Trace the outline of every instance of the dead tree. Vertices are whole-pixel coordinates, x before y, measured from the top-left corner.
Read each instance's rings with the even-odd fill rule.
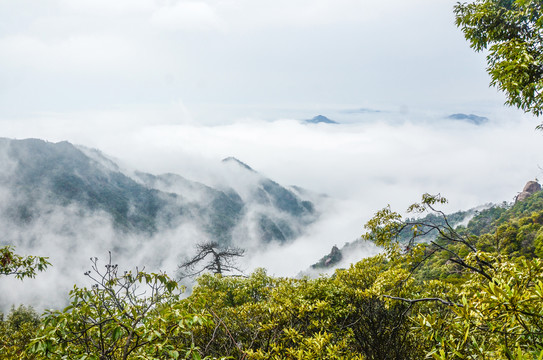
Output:
[[[236,258],[242,257],[246,253],[244,249],[233,247],[222,247],[216,242],[208,242],[204,243],[198,244],[196,246],[197,254],[189,260],[183,263],[179,267],[179,274],[180,278],[191,277],[197,276],[205,272],[210,272],[216,274],[223,274],[229,272],[242,272],[237,265]]]

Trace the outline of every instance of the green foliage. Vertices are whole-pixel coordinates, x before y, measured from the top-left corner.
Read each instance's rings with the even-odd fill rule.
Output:
[[[269,276],[264,269],[259,269],[246,278],[208,274],[200,276],[191,296],[181,299],[177,283],[162,273],[151,274],[140,271],[119,274],[116,266],[109,263],[102,272],[93,259],[93,271],[86,273],[94,285],[89,288],[73,287],[70,306],[63,310],[46,312],[41,322],[32,310],[24,307],[13,309],[0,330],[0,349],[7,359],[225,359],[343,359],[404,360],[428,358],[439,359],[543,359],[543,259],[543,201],[539,194],[513,205],[481,210],[466,227],[453,227],[453,222],[438,207],[447,202],[444,197],[425,194],[420,202],[409,207],[407,211],[423,217],[405,219],[388,207],[378,212],[366,225],[367,233],[364,238],[383,247],[384,252],[337,271],[331,277],[291,279]],[[438,237],[426,237],[432,231]]]
[[[31,340],[35,336],[40,323],[39,318],[32,307],[26,307],[21,305],[17,308],[13,307],[4,321],[3,314],[0,323],[0,351],[2,358],[7,360],[14,359],[34,359],[35,357],[25,355],[25,350]],[[22,256],[15,253],[13,246],[4,246],[0,248],[0,274],[9,276],[14,275],[17,279],[33,278],[38,271],[44,271],[50,264],[46,257],[26,256]]]
[[[543,309],[541,305],[543,301],[543,263],[540,259],[517,261],[496,259],[492,281],[483,281],[477,276],[470,276],[457,290],[462,297],[462,306],[454,308],[454,315],[444,318],[433,315],[418,315],[418,321],[422,330],[422,334],[436,343],[431,355],[436,359],[477,359],[481,358],[498,359],[539,359],[543,354],[543,337],[541,336],[543,328]]]
[[[477,244],[479,249],[489,252],[496,252],[503,255],[520,256],[531,258],[535,256],[540,257],[543,253],[539,250],[542,246],[543,207],[543,192],[538,192],[530,197],[509,207],[495,207],[482,211],[470,221],[467,227],[468,232],[478,235]]]
[[[410,332],[409,321],[401,306],[384,302],[374,295],[378,288],[393,288],[398,280],[396,272],[386,272],[390,265],[382,256],[364,260],[348,269],[339,271],[331,278],[305,279],[272,278],[261,268],[247,278],[237,277],[223,277],[219,275],[202,275],[192,295],[184,301],[185,306],[211,314],[213,322],[193,328],[193,337],[196,345],[208,355],[250,359],[417,359],[423,351]]]
[[[469,222],[467,228],[469,232],[477,236],[482,235],[491,231],[495,230],[496,222],[501,217],[503,213],[507,212],[508,208],[506,202],[500,206],[493,206],[489,208],[483,210],[477,213]]]
[[[4,246],[0,248],[0,275],[14,275],[17,279],[32,278],[35,276],[38,271],[44,271],[50,264],[46,257],[26,256],[22,256],[15,253],[13,246]]]
[[[184,346],[173,345],[176,338],[184,333],[189,333],[193,324],[202,324],[207,321],[205,316],[184,312],[180,307],[176,291],[178,287],[177,283],[161,273],[151,274],[140,271],[117,274],[117,266],[110,263],[105,266],[105,272],[98,270],[96,257],[93,261],[93,271],[85,274],[95,282],[91,288],[75,288],[70,292],[71,304],[62,311],[50,311],[46,313],[39,336],[34,339],[31,345],[31,352],[47,358],[78,359],[195,359],[202,359],[198,350],[191,344]]]
[[[542,356],[543,328],[542,288],[543,262],[536,257],[542,241],[543,208],[537,195],[511,207],[497,207],[480,212],[467,227],[454,228],[446,215],[437,207],[447,202],[443,197],[425,194],[420,202],[410,207],[409,212],[427,216],[420,219],[405,219],[388,207],[378,212],[366,225],[368,232],[363,238],[375,242],[386,250],[384,254],[361,260],[347,269],[337,271],[332,277],[315,279],[289,279],[268,277],[263,269],[246,278],[205,275],[200,278],[192,296],[183,301],[185,308],[208,314],[211,321],[194,327],[192,334],[195,344],[206,355],[250,359],[417,359],[424,357],[438,359],[530,359]],[[428,242],[418,240],[432,230],[438,237]],[[186,343],[187,336],[179,341]]]
[[[398,278],[404,278],[403,295],[394,294],[394,288],[379,288],[377,293],[384,297],[410,304],[411,318],[416,325],[413,330],[431,349],[426,355],[436,359],[543,359],[543,261],[537,258],[541,240],[543,211],[539,195],[530,198],[509,208],[487,213],[490,220],[486,221],[481,213],[475,219],[475,227],[480,230],[482,222],[491,231],[477,236],[469,232],[472,223],[467,228],[453,229],[445,220],[445,225],[425,224],[438,230],[439,238],[426,245],[422,244],[389,254],[389,269],[384,272],[396,272]],[[366,228],[377,231],[382,245],[388,248],[398,247],[396,230],[407,228],[411,231],[413,242],[421,234],[418,221],[411,219],[404,220],[388,209],[377,213]],[[434,205],[440,202],[439,198],[424,196],[421,203],[413,205],[409,210],[428,211],[443,215]],[[383,229],[393,230],[388,235],[379,231]],[[408,274],[401,275],[401,268],[408,270]],[[371,235],[365,235],[369,240],[376,239]]]
[[[487,70],[491,77],[491,85],[495,86],[506,94],[507,98],[506,103],[539,116],[543,111],[543,72],[541,65],[543,58],[543,49],[541,45],[543,38],[543,21],[542,4],[540,0],[477,0],[470,3],[458,3],[455,7],[456,23],[462,30],[471,47],[477,51],[488,50],[487,62],[488,66]]]
[[[0,354],[2,354],[2,359],[9,360],[25,360],[36,359],[36,357],[26,354],[25,350],[32,340],[36,335],[40,325],[40,321],[39,317],[32,307],[26,307],[21,304],[18,308],[12,307],[5,320],[3,318],[0,322]]]
[[[444,213],[436,208],[436,205],[444,204],[448,201],[439,195],[424,194],[420,203],[415,203],[407,209],[407,213],[429,213],[442,219],[438,222],[426,222],[422,219],[410,219],[404,220],[400,214],[391,211],[389,207],[377,212],[375,216],[364,226],[368,231],[363,238],[384,247],[390,259],[396,259],[407,263],[414,270],[431,257],[441,260],[442,266],[446,263],[452,264],[475,271],[488,278],[486,271],[488,265],[481,261],[474,267],[467,265],[464,258],[467,253],[476,251],[475,243],[476,237],[453,227]],[[426,236],[431,232],[437,233],[437,239],[431,240],[428,245],[418,243],[418,239]],[[400,233],[407,231],[411,232],[407,242],[399,242]]]
[[[543,192],[540,191],[522,201],[518,202],[513,205],[509,207],[505,207],[503,211],[502,210],[498,217],[495,221],[496,226],[504,223],[509,222],[517,218],[530,216],[534,213],[541,213],[543,210]],[[534,218],[535,222],[541,223],[541,220],[537,220]],[[489,232],[494,229],[490,228],[486,231]]]

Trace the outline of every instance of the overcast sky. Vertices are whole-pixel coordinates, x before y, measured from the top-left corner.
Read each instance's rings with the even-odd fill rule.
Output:
[[[540,121],[503,106],[504,96],[488,86],[484,54],[473,52],[454,23],[453,7],[457,0],[147,0],[0,0],[0,136],[16,138],[37,137],[52,141],[63,140],[98,148],[132,167],[151,172],[177,172],[193,180],[210,180],[207,170],[226,156],[236,156],[257,170],[283,184],[294,184],[333,196],[344,202],[337,219],[325,218],[328,229],[320,228],[322,248],[315,248],[318,254],[333,244],[351,240],[362,233],[362,226],[372,213],[391,202],[398,210],[419,199],[423,192],[440,192],[451,199],[453,210],[493,202],[510,201],[527,181],[541,175],[542,133],[533,130]],[[489,122],[481,126],[444,119],[455,112],[489,117]],[[306,126],[297,121],[322,114],[344,123],[337,126]]]
[[[483,55],[473,53],[454,24],[453,7],[455,0],[379,0],[114,0],[0,0],[0,116],[17,116],[47,112],[61,113],[93,110],[183,107],[176,120],[210,124],[230,122],[236,117],[255,116],[269,119],[278,116],[290,116],[293,108],[311,110],[330,106],[348,106],[395,109],[402,108],[462,108],[468,110],[484,105],[502,103],[501,97],[488,87]]]

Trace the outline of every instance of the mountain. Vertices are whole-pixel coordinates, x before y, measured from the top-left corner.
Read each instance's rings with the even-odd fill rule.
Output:
[[[465,211],[460,211],[446,215],[447,222],[455,229],[477,236],[487,233],[497,232],[500,228],[503,233],[499,235],[505,237],[501,241],[501,246],[506,247],[506,245],[517,253],[524,256],[543,255],[543,231],[539,232],[539,224],[543,224],[543,194],[542,187],[535,179],[527,182],[523,189],[515,198],[515,203],[487,204]],[[325,271],[346,265],[360,258],[359,253],[372,253],[372,243],[359,238],[341,247],[333,246],[330,253],[325,255],[309,268],[315,271]],[[429,243],[438,237],[438,231],[427,225],[442,226],[446,225],[445,219],[440,215],[431,213],[423,217],[415,219],[404,219],[408,222],[426,224],[418,226],[417,242]],[[407,227],[400,231],[396,240],[401,244],[407,244],[413,236],[412,228]],[[515,245],[513,239],[517,240],[521,237],[511,235],[519,233],[525,240]],[[508,223],[512,223],[507,229],[502,226]],[[488,248],[488,243],[483,245]]]
[[[310,124],[317,124],[321,123],[330,124],[339,124],[339,123],[330,119],[325,116],[321,115],[317,115],[311,119],[303,121],[305,122],[303,123]]]
[[[377,253],[378,249],[371,243],[360,238],[351,242],[347,242],[340,248],[333,246],[330,253],[324,256],[310,267],[311,270],[322,271],[335,268],[339,266],[346,265],[359,259],[361,254],[370,254]],[[491,205],[485,205],[480,207],[471,209],[467,211],[460,211],[447,215],[447,221],[454,227],[461,225],[466,225],[472,219],[479,214],[480,210],[494,207]],[[417,242],[429,242],[435,239],[438,235],[438,231],[427,226],[419,226],[419,232],[426,234],[418,236]],[[435,214],[429,214],[419,219],[406,219],[404,220],[413,222],[417,220],[424,224],[445,225],[445,221],[442,217]],[[399,243],[407,244],[411,238],[412,233],[410,228],[405,228],[396,236]]]
[[[128,170],[98,150],[74,145],[68,142],[53,143],[37,139],[14,140],[0,137],[0,245],[13,245],[18,253],[49,257],[52,267],[42,274],[30,285],[13,292],[11,288],[18,285],[7,278],[0,282],[0,292],[5,294],[0,301],[0,308],[23,302],[42,308],[61,305],[74,282],[83,281],[82,275],[89,267],[88,257],[97,257],[103,262],[110,250],[114,262],[128,268],[145,266],[152,271],[160,269],[174,275],[179,264],[193,253],[195,244],[213,241],[225,246],[241,247],[248,250],[246,256],[250,257],[251,249],[260,249],[270,244],[281,244],[293,241],[319,218],[319,201],[321,196],[300,188],[284,186],[264,176],[239,160],[230,157],[215,165],[213,183],[204,183],[191,180],[179,174],[152,174],[140,171]]]
[[[249,171],[254,172],[255,172],[251,167],[234,157],[228,157],[222,160],[223,163],[232,163],[236,164],[241,167]]]
[[[475,125],[481,125],[487,122],[489,118],[478,116],[473,114],[469,114],[457,113],[458,114],[454,114],[447,116],[447,119],[466,121]]]
[[[285,242],[291,240],[303,232],[303,228],[315,220],[318,215],[312,202],[302,198],[296,193],[259,174],[247,165],[234,158],[227,158],[223,162],[235,162],[243,171],[236,176],[253,178],[243,197],[235,190],[229,187],[214,188],[185,178],[175,174],[154,175],[136,171],[132,175],[121,171],[119,166],[98,151],[75,146],[67,142],[51,143],[36,139],[18,140],[0,139],[0,154],[4,168],[0,177],[0,189],[9,195],[4,201],[2,216],[7,217],[19,226],[29,225],[42,215],[43,208],[75,206],[86,212],[103,212],[108,214],[116,230],[120,232],[154,235],[162,229],[173,229],[184,223],[197,221],[204,233],[221,242],[230,243],[235,232],[243,232],[242,222],[256,230],[257,241],[270,242],[274,241]]]

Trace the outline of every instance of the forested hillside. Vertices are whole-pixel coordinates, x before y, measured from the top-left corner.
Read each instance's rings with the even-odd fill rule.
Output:
[[[48,257],[53,266],[30,287],[21,287],[11,291],[18,284],[9,279],[0,283],[0,309],[5,310],[12,304],[24,303],[44,308],[66,305],[66,296],[74,282],[82,281],[82,274],[86,269],[89,256],[104,256],[111,250],[117,262],[126,266],[146,266],[148,270],[161,270],[175,273],[179,264],[193,256],[196,244],[214,242],[220,247],[242,247],[248,251],[291,243],[304,234],[312,224],[316,222],[324,209],[322,196],[297,187],[284,186],[262,175],[237,159],[230,158],[210,164],[214,177],[205,178],[207,183],[191,180],[179,174],[153,174],[131,169],[97,150],[74,145],[66,141],[54,143],[38,139],[14,139],[0,138],[0,222],[3,232],[0,237],[1,245],[13,245],[20,254],[35,254]]]
[[[77,232],[78,220],[94,214],[104,215],[111,221],[116,232],[120,237],[123,233],[150,236],[188,224],[193,224],[208,236],[222,243],[230,243],[242,234],[258,242],[286,242],[301,234],[306,226],[316,220],[318,215],[314,203],[298,194],[295,189],[288,189],[261,175],[235,158],[224,159],[222,166],[239,171],[247,180],[244,188],[235,190],[225,182],[214,187],[190,180],[176,174],[153,175],[139,171],[126,171],[99,151],[75,146],[67,142],[52,143],[37,139],[16,140],[0,138],[0,158],[2,162],[2,173],[0,177],[0,190],[3,194],[0,209],[0,221],[7,219],[13,227],[28,228],[55,211],[71,207],[75,208],[75,219],[65,218],[64,230]],[[252,234],[247,228],[255,228]]]
[[[190,358],[289,359],[447,359],[457,358],[532,359],[542,356],[543,336],[543,263],[541,259],[543,239],[543,191],[511,206],[494,207],[481,211],[465,226],[451,227],[438,207],[447,201],[439,196],[424,195],[422,201],[409,208],[413,214],[433,216],[403,218],[386,207],[367,223],[364,239],[382,246],[384,253],[361,261],[328,277],[295,279],[270,277],[263,268],[246,277],[231,277],[218,274],[201,275],[191,296],[181,300],[177,283],[163,274],[148,274],[136,271],[125,273],[105,261],[93,259],[93,270],[86,275],[95,280],[95,286],[88,289],[75,287],[71,294],[71,304],[66,310],[49,312],[40,317],[28,307],[13,308],[3,319],[1,343],[7,358],[80,358],[84,354],[97,359],[151,358],[164,359]],[[418,241],[430,228],[439,233],[434,240]],[[432,217],[442,218],[440,222],[423,222]],[[406,227],[412,236],[405,239]]]
[[[445,214],[441,208],[448,201],[440,195],[423,194],[421,200],[407,208],[407,219],[389,207],[381,209],[366,223],[361,240],[380,246],[382,253],[361,260],[328,276],[296,279],[273,277],[260,268],[247,276],[228,276],[216,265],[213,272],[200,276],[190,296],[183,296],[183,288],[164,272],[149,273],[139,269],[120,269],[113,259],[91,258],[86,276],[93,286],[85,287],[73,286],[68,307],[38,315],[32,308],[21,305],[3,316],[0,322],[0,352],[2,359],[91,359],[95,360],[140,359],[346,359],[397,360],[422,359],[483,359],[514,360],[543,359],[543,191],[523,191],[512,205],[506,203],[479,211],[467,224]],[[542,58],[543,8],[540,0],[475,0],[470,3],[459,3],[455,6],[456,22],[476,51],[488,50],[488,70],[493,85],[505,92],[508,104],[537,115],[543,114],[543,83]],[[8,246],[0,249],[0,275],[25,279],[50,269],[47,258],[18,255],[17,250]],[[313,209],[272,182],[259,182],[263,197],[284,211],[309,212]],[[48,184],[59,191],[61,201],[89,201],[88,193],[71,186],[82,179],[69,177]],[[232,261],[227,251],[221,252],[210,246],[214,265]],[[148,177],[144,180],[167,187],[170,177]],[[34,161],[35,182],[41,181],[43,173],[40,161]],[[18,218],[23,222],[33,220],[24,209]],[[127,214],[122,207],[113,207],[112,213]],[[253,171],[244,165],[244,171]]]

